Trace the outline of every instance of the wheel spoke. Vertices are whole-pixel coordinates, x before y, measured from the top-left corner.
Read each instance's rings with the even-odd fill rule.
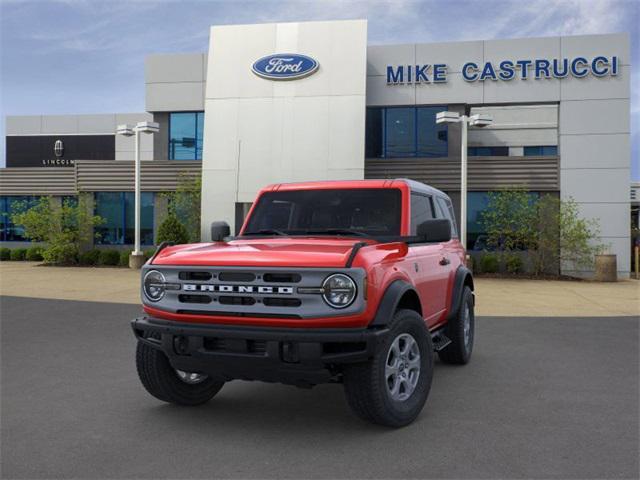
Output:
[[[402,333],[396,337],[389,347],[385,367],[385,379],[387,386],[388,392],[392,399],[396,401],[405,401],[412,395],[416,387],[419,378],[421,365],[420,360],[420,350],[418,344],[413,336],[408,333]]]

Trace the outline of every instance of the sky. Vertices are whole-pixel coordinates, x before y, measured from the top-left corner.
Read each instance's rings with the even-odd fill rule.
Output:
[[[203,52],[207,50],[210,25],[338,19],[368,19],[368,44],[421,43],[448,41],[627,32],[631,36],[632,92],[631,120],[632,142],[632,178],[640,181],[640,32],[640,0],[396,0],[390,1],[308,0],[216,1],[194,0],[172,1],[150,0],[44,0],[38,1],[0,0],[0,129],[4,137],[4,117],[10,115],[139,112],[144,111],[144,57],[151,53]],[[5,164],[4,142],[0,143],[0,166]]]

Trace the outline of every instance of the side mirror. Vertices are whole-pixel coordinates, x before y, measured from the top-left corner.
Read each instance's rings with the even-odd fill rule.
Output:
[[[228,223],[223,221],[215,221],[217,222],[212,222],[211,227],[211,240],[214,242],[220,242],[224,241],[224,238],[230,235],[230,227]]]
[[[426,242],[448,242],[451,238],[451,222],[447,219],[429,219],[418,225],[416,234]]]

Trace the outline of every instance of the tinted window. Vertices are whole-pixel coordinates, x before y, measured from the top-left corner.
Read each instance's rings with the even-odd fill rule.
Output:
[[[416,139],[415,116],[415,108],[392,108],[387,110],[386,115],[386,156],[391,157],[402,157],[415,156],[415,143]]]
[[[401,206],[401,192],[397,189],[333,189],[329,190],[311,190],[283,192],[268,192],[261,196],[248,222],[245,234],[258,233],[262,230],[278,230],[291,235],[303,235],[310,232],[321,234],[328,230],[350,230],[367,234],[383,236],[400,234]]]
[[[367,109],[366,120],[366,132],[365,141],[367,158],[404,157],[448,157],[447,124],[436,124],[435,119],[437,113],[447,109],[443,106],[431,106],[429,107],[371,107]]]
[[[468,156],[509,156],[509,147],[503,146],[496,147],[468,147]]]
[[[523,148],[524,152],[524,156],[557,156],[557,146],[527,146]]]
[[[417,227],[426,220],[433,219],[434,215],[431,198],[425,195],[415,193],[411,193],[411,235],[415,235],[417,232]]]
[[[95,196],[95,214],[103,218],[106,222],[95,228],[99,236],[95,243],[112,245],[119,244],[134,244],[134,192],[97,192]],[[141,244],[152,245],[153,239],[154,194],[149,192],[141,192]]]
[[[12,217],[14,214],[21,213],[36,205],[39,201],[38,197],[28,196],[8,196],[4,197],[0,197],[0,241],[30,241],[24,235],[24,228],[20,225],[13,224]]]
[[[204,112],[175,112],[170,114],[169,119],[169,160],[198,160],[202,158]]]
[[[448,149],[447,128],[446,124],[436,124],[436,113],[443,111],[443,107],[419,107],[417,110],[417,150],[416,155],[420,157],[448,157]]]
[[[440,197],[437,197],[437,202],[439,206],[440,210],[442,216],[450,220],[451,224],[452,237],[458,237],[457,231],[457,227],[455,219],[455,215],[453,209],[453,207],[450,201]]]
[[[366,119],[365,154],[367,158],[378,158],[383,156],[383,123],[382,119],[384,110],[380,108],[369,108],[366,112]]]

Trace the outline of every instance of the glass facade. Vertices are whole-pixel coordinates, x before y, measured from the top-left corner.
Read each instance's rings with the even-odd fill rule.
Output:
[[[558,156],[558,150],[557,146],[524,146],[524,156]]]
[[[96,192],[95,197],[95,214],[103,218],[106,222],[94,229],[99,235],[95,242],[99,244],[113,245],[134,244],[134,223],[135,219],[134,208],[134,192]],[[141,245],[153,245],[154,194],[150,192],[141,192]]]
[[[430,106],[428,107],[371,107],[367,109],[366,118],[366,131],[365,146],[367,158],[414,157],[436,158],[448,156],[447,124],[436,124],[435,119],[437,113],[447,109],[446,106]]]
[[[12,215],[35,205],[38,201],[39,197],[31,196],[2,196],[0,199],[0,241],[5,242],[21,242],[30,241],[24,235],[24,230],[22,226],[14,224],[11,219]]]
[[[203,138],[204,112],[174,112],[169,114],[169,137],[168,156],[170,160],[201,160],[202,156]]]

